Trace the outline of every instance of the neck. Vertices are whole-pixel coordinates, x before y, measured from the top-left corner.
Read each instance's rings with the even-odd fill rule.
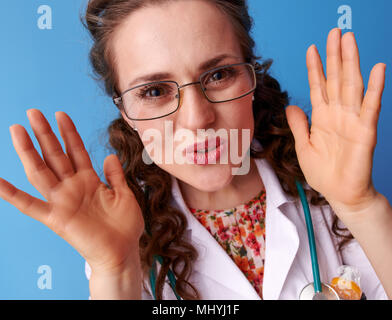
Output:
[[[262,180],[260,176],[255,162],[253,158],[251,158],[250,165],[250,169],[248,175],[234,175],[230,183],[217,191],[209,192],[202,191],[195,188],[190,185],[178,180],[181,191],[185,201],[188,207],[196,209],[213,210],[221,210],[235,207],[247,202],[257,195],[264,187]]]

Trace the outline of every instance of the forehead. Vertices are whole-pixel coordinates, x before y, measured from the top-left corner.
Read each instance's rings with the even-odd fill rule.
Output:
[[[120,83],[120,87],[124,88],[130,79],[151,72],[169,72],[183,77],[194,75],[200,64],[220,54],[230,54],[242,56],[240,47],[229,18],[211,3],[203,0],[181,0],[140,9],[130,15],[117,29],[113,35],[112,47],[116,65],[116,69]]]

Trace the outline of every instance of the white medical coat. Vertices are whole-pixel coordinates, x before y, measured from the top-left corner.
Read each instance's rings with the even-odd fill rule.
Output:
[[[265,218],[266,238],[264,276],[262,290],[264,300],[297,299],[304,286],[313,281],[309,247],[303,209],[299,198],[291,197],[285,193],[274,171],[266,159],[254,159],[266,190],[266,214]],[[202,300],[260,300],[259,296],[251,284],[240,269],[208,231],[198,221],[189,210],[185,203],[176,178],[172,176],[172,186],[173,204],[185,214],[188,224],[186,236],[198,250],[199,256],[193,265],[193,272],[189,280],[198,290]],[[354,266],[361,272],[360,285],[368,299],[388,299],[384,290],[368,259],[356,240],[352,240],[342,252],[336,251],[337,240],[331,230],[333,215],[332,209],[328,206],[314,206],[309,203],[314,228],[321,282],[330,283],[331,279],[336,276],[338,267],[344,264]],[[167,279],[162,293],[164,299],[176,299]],[[91,270],[86,261],[85,268],[86,277],[90,278]],[[143,292],[142,299],[152,299],[151,292]],[[150,291],[149,279],[145,279],[146,284]]]

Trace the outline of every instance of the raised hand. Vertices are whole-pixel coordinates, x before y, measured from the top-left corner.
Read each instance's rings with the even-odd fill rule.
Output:
[[[11,125],[10,130],[14,147],[23,164],[28,180],[42,195],[48,201],[43,201],[28,194],[18,189],[8,182],[0,178],[0,197],[8,202],[25,214],[45,224],[69,243],[85,258],[95,272],[107,274],[119,270],[132,259],[139,255],[139,239],[144,229],[144,222],[141,210],[134,195],[126,183],[120,161],[115,155],[109,155],[104,161],[104,173],[110,188],[101,182],[93,167],[82,140],[69,116],[63,112],[57,112],[56,116],[61,136],[64,141],[66,153],[64,153],[60,143],[51,129],[49,124],[41,112],[35,109],[30,109],[27,113],[32,128],[42,150],[43,160],[38,153],[24,127],[20,125]]]
[[[372,171],[373,155],[377,140],[377,127],[385,78],[385,64],[380,63],[374,66],[371,72],[366,95],[364,96],[364,87],[360,69],[359,55],[357,45],[353,33],[346,33],[342,38],[340,29],[332,29],[329,34],[327,42],[327,79],[324,73],[320,57],[315,46],[309,47],[307,54],[307,63],[312,109],[312,123],[310,131],[305,113],[298,106],[290,106],[285,110],[289,124],[295,138],[295,146],[300,166],[309,185],[324,195],[333,208],[345,208],[341,211],[358,211],[367,206],[377,194],[371,179]]]

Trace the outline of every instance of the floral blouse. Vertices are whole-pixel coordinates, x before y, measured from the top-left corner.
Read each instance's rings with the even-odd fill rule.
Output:
[[[265,228],[266,194],[264,188],[258,195],[246,203],[233,208],[221,210],[204,210],[189,208],[191,212],[197,219],[212,235],[229,255],[244,274],[253,286],[262,299],[262,289],[264,269],[265,251]]]

